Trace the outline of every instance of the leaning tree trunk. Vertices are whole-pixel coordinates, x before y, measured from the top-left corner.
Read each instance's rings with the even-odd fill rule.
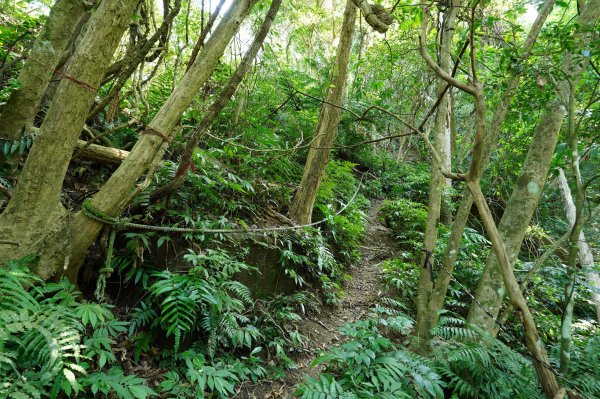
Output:
[[[512,264],[508,254],[504,247],[501,235],[496,226],[478,182],[468,181],[467,184],[481,217],[486,231],[491,242],[498,261],[501,276],[507,289],[507,293],[512,306],[520,312],[521,322],[525,331],[525,342],[532,356],[533,364],[546,398],[551,399],[561,398],[565,395],[559,393],[565,390],[560,388],[552,368],[543,342],[540,337],[532,314],[512,269]]]
[[[244,55],[242,60],[229,80],[217,99],[211,105],[203,118],[199,124],[188,136],[186,146],[180,158],[179,166],[173,179],[150,194],[150,202],[152,203],[168,195],[183,185],[187,170],[193,165],[193,154],[195,149],[206,132],[212,125],[214,121],[229,102],[247,73],[251,69],[253,62],[261,48],[280,7],[282,0],[273,0],[269,10],[259,31],[256,35],[250,47]]]
[[[9,259],[34,253],[46,258],[48,251],[53,252],[52,256],[60,259],[61,267],[69,256],[70,231],[67,227],[59,236],[53,237],[49,232],[68,226],[68,214],[61,204],[61,191],[63,182],[69,163],[87,114],[96,94],[97,88],[126,28],[137,0],[104,0],[95,12],[88,23],[87,31],[78,46],[65,73],[70,79],[63,79],[59,86],[56,96],[49,109],[30,152],[12,197],[7,207],[0,217],[0,236],[4,240],[16,242],[20,245],[0,244],[0,254]],[[48,277],[55,269],[44,269],[42,262],[41,268],[36,271],[41,277]]]
[[[573,50],[567,50],[561,66],[561,73],[557,78],[556,99],[549,103],[536,128],[528,154],[498,227],[511,267],[517,258],[523,238],[539,199],[547,176],[556,143],[566,112],[565,106],[568,102],[570,87],[575,87],[587,63],[586,59]],[[495,331],[495,323],[504,297],[506,293],[498,259],[493,252],[488,258],[468,315],[469,322],[478,325],[491,333]],[[579,27],[575,35],[578,48],[586,48],[592,40],[591,29],[595,24],[600,14],[600,0],[590,0],[580,14]]]
[[[20,88],[12,93],[0,116],[0,138],[7,140],[18,140],[22,130],[32,124],[45,91],[61,58],[66,51],[81,18],[85,12],[85,5],[83,0],[57,0],[51,11],[46,24],[36,39],[33,47],[27,55],[25,64],[18,77]]]
[[[438,95],[442,96],[436,111],[434,134],[434,146],[443,163],[443,169],[432,163],[429,191],[429,198],[424,243],[424,254],[420,264],[418,291],[416,304],[417,312],[416,334],[418,347],[421,352],[425,352],[428,347],[430,331],[432,327],[429,306],[433,286],[432,282],[435,247],[438,236],[438,229],[444,194],[450,181],[442,173],[442,169],[451,170],[450,135],[448,113],[449,115],[449,93],[446,89],[447,83],[439,78],[438,89]],[[461,1],[453,0],[443,15],[443,22],[440,33],[439,60],[439,66],[450,75],[452,67],[452,53],[453,35],[458,12]]]
[[[310,223],[314,204],[329,157],[330,149],[334,141],[340,119],[340,111],[339,107],[342,103],[348,72],[348,68],[356,17],[356,7],[352,0],[347,0],[343,20],[341,33],[331,83],[327,91],[326,97],[321,109],[317,126],[309,151],[300,185],[291,204],[289,213],[291,218],[297,223],[302,224]]]
[[[434,286],[429,305],[429,315],[431,326],[435,326],[439,319],[439,313],[443,306],[452,276],[454,266],[457,261],[463,235],[473,203],[473,199],[470,191],[466,188],[455,217],[446,249],[442,259],[442,270]],[[480,171],[481,175],[485,170],[490,160],[492,151],[496,146],[501,128],[509,109],[510,103],[519,85],[520,79],[519,69],[511,70],[512,76],[509,82],[501,100],[497,107],[490,127],[487,131],[486,141],[483,150]],[[555,0],[547,0],[539,12],[523,45],[521,60],[526,61],[548,16],[553,8]]]
[[[198,91],[210,76],[231,39],[257,0],[237,0],[229,9],[203,48],[200,54],[140,137],[128,156],[100,190],[91,199],[91,205],[100,212],[109,215],[119,215],[132,198],[132,194],[137,192],[136,184],[149,168],[161,159],[174,133],[174,129],[180,117],[190,104]],[[89,218],[81,211],[74,216],[72,227],[78,234],[73,237],[71,254],[63,271],[72,281],[76,281],[78,272],[88,249],[94,241],[103,227],[102,223]],[[55,272],[59,265],[55,259],[47,266]]]

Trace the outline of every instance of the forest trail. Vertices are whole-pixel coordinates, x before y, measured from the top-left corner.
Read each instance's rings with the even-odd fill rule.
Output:
[[[319,374],[320,367],[311,368],[310,365],[316,357],[325,350],[340,343],[340,334],[338,330],[344,323],[356,321],[365,317],[370,309],[382,295],[381,280],[382,274],[381,263],[385,260],[393,257],[397,249],[396,244],[389,233],[389,229],[382,225],[378,217],[380,202],[374,202],[367,216],[365,238],[361,250],[361,260],[347,271],[351,278],[344,285],[344,294],[339,304],[332,308],[323,308],[320,314],[305,318],[298,327],[300,332],[307,337],[305,352],[295,359],[297,368],[288,371],[285,380],[267,381],[254,385],[242,384],[235,398],[248,399],[293,399],[297,387],[302,381],[305,374],[315,376]]]

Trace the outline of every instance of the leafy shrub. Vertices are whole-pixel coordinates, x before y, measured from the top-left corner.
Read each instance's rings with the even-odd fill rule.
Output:
[[[491,244],[481,233],[471,228],[467,227],[464,231],[454,270],[453,278],[450,283],[446,300],[446,308],[456,312],[462,312],[467,310],[471,303],[471,292],[469,287],[476,287],[477,285],[489,253]],[[440,234],[436,248],[436,263],[441,260],[445,252],[450,233],[446,231]]]
[[[191,251],[183,257],[193,266],[185,273],[177,273],[167,270],[152,274],[152,283],[149,288],[150,295],[148,300],[135,310],[133,317],[134,323],[133,333],[136,328],[144,327],[148,321],[150,329],[159,328],[165,332],[167,337],[173,336],[175,353],[179,350],[181,339],[193,332],[199,330],[206,333],[208,354],[213,357],[218,346],[250,346],[260,333],[254,329],[247,329],[242,326],[249,320],[244,314],[247,305],[253,302],[247,287],[232,278],[238,273],[251,267],[236,260],[223,251],[209,250],[205,253],[197,254]],[[158,309],[157,313],[147,315],[152,309]],[[249,338],[245,338],[244,334],[248,334]]]
[[[375,153],[369,148],[358,152],[356,156],[356,162],[369,168],[369,172],[374,176],[366,184],[367,190],[364,191],[372,198],[406,198],[412,201],[422,203],[427,203],[429,191],[430,171],[430,166],[426,163],[416,163],[400,162],[394,158],[388,152],[381,152]]]
[[[192,265],[188,271],[177,273],[168,270],[153,273],[150,277],[149,296],[132,312],[130,334],[136,343],[138,356],[149,348],[151,342],[162,333],[174,339],[174,352],[178,352],[183,345],[182,341],[194,335],[194,340],[185,342],[186,347],[194,347],[203,350],[210,361],[214,361],[227,351],[250,352],[259,346],[265,347],[269,354],[287,366],[293,363],[287,354],[303,343],[303,337],[296,332],[292,323],[301,319],[297,309],[304,309],[304,304],[310,301],[309,296],[301,293],[255,301],[246,286],[235,280],[237,273],[252,268],[221,250],[208,250],[200,255],[191,251],[184,258]]]
[[[417,253],[422,246],[423,238],[427,220],[427,210],[425,206],[419,203],[416,203],[406,199],[400,199],[394,201],[388,200],[384,201],[381,206],[379,211],[385,225],[391,229],[395,237],[399,241],[401,248]]]
[[[128,375],[124,374],[122,369],[118,367],[113,367],[106,372],[96,372],[82,378],[80,382],[89,387],[94,396],[98,393],[101,393],[108,397],[114,392],[119,398],[128,399],[143,399],[157,394],[147,386],[146,380],[131,374]]]
[[[569,364],[569,369],[564,379],[568,386],[575,387],[587,397],[593,398],[600,397],[600,367],[600,335],[597,327],[592,326],[588,324],[585,332],[591,335],[582,340],[580,334],[574,334],[574,344],[571,350],[571,360]],[[560,348],[558,344],[551,348],[551,354],[554,359],[560,358]]]
[[[398,259],[387,259],[382,265],[384,282],[389,287],[395,289],[396,298],[403,304],[408,304],[413,308],[415,299],[414,288],[418,285],[419,271],[418,265]]]
[[[282,255],[283,265],[287,274],[294,278],[299,287],[303,287],[306,283],[305,278],[315,283],[320,289],[327,303],[335,303],[341,290],[340,282],[345,278],[342,265],[337,260],[327,244],[327,240],[319,229],[313,228],[307,228],[302,232],[298,232],[288,243],[288,250],[283,250]]]
[[[205,356],[206,346],[202,340],[198,340],[187,350],[180,354],[169,354],[167,362],[164,366],[172,370],[166,374],[158,389],[163,394],[176,398],[203,397],[226,398],[234,396],[234,387],[245,380],[255,383],[269,375],[275,378],[285,377],[285,368],[294,365],[288,354],[303,343],[304,339],[292,326],[301,319],[296,309],[299,304],[302,309],[308,300],[305,294],[297,293],[289,296],[281,296],[268,300],[259,300],[249,317],[249,324],[243,328],[252,327],[261,332],[258,341],[246,334],[241,334],[239,338],[247,341],[248,345],[256,345],[251,350],[237,347],[236,353],[222,351],[211,357]]]
[[[346,263],[350,263],[357,260],[360,256],[359,248],[365,231],[365,216],[364,209],[370,204],[361,193],[357,193],[360,184],[352,172],[354,164],[347,162],[330,161],[327,166],[326,173],[318,193],[315,204],[315,219],[327,219],[324,233],[337,258]],[[337,214],[344,207],[344,212]]]
[[[65,306],[59,295],[49,298],[44,298],[43,292],[32,284],[41,282],[33,279],[27,270],[12,269],[6,270],[0,268],[0,294],[3,299],[0,306],[0,368],[2,375],[0,390],[5,396],[40,397],[46,389],[52,389],[54,397],[60,389],[68,393],[72,391],[78,392],[80,388],[76,375],[84,375],[85,371],[78,362],[82,361],[84,326],[69,306]]]

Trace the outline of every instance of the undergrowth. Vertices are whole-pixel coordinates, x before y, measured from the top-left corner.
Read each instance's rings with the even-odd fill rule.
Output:
[[[305,376],[305,381],[296,392],[302,399],[323,398],[391,398],[544,398],[543,394],[530,359],[498,340],[479,330],[465,324],[464,320],[455,316],[443,315],[434,331],[430,354],[425,356],[416,355],[405,345],[411,332],[413,320],[401,311],[405,306],[394,300],[384,298],[382,304],[373,308],[366,319],[346,324],[339,329],[343,336],[342,343],[321,353],[313,362],[312,366],[324,366],[324,371],[317,377]],[[598,393],[598,379],[592,376],[597,367],[595,362],[600,351],[590,343],[582,348],[569,385],[574,385],[586,395],[594,398]],[[584,374],[577,377],[577,369]]]
[[[44,283],[34,278],[27,268],[36,266],[36,257],[29,257],[17,262],[9,262],[6,269],[0,267],[0,294],[3,299],[0,304],[0,397],[22,399],[55,398],[65,396],[83,396],[87,391],[93,394],[115,392],[123,399],[143,399],[156,393],[146,385],[146,380],[131,374],[125,376],[119,366],[113,350],[117,337],[126,331],[127,323],[115,319],[109,306],[80,300],[81,295],[65,278],[57,283]]]

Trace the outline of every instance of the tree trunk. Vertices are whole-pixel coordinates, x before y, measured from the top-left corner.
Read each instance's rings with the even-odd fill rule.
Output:
[[[242,60],[217,99],[209,108],[199,125],[191,132],[187,138],[187,143],[179,162],[179,166],[174,178],[166,184],[151,193],[150,198],[151,203],[169,194],[184,184],[186,172],[193,163],[193,154],[195,149],[203,137],[205,132],[210,128],[217,117],[229,102],[247,73],[251,68],[253,62],[262,46],[264,41],[277,14],[282,0],[273,0],[269,10],[261,27],[254,39],[250,47],[246,52]]]
[[[378,4],[371,4],[366,0],[352,0],[356,7],[360,9],[364,17],[367,22],[372,28],[380,33],[386,33],[393,20],[389,14],[385,10],[383,6]]]
[[[336,62],[332,75],[331,83],[327,91],[325,101],[322,106],[316,130],[310,147],[301,182],[292,202],[289,213],[291,218],[298,224],[307,224],[311,222],[312,212],[314,204],[329,157],[330,149],[334,141],[340,119],[340,111],[339,107],[342,103],[344,91],[348,74],[348,65],[351,52],[356,16],[356,7],[352,0],[347,0],[343,20],[341,33],[336,58]]]
[[[136,184],[152,164],[156,164],[162,157],[170,139],[174,134],[174,129],[181,115],[191,103],[195,95],[202,86],[208,80],[229,42],[257,0],[237,0],[229,9],[203,48],[200,54],[143,133],[127,157],[98,193],[91,198],[91,205],[101,212],[110,215],[119,215],[136,193]],[[102,223],[89,218],[81,211],[74,216],[73,229],[79,233],[74,238],[68,266],[62,272],[75,282],[79,269],[87,251],[103,227]],[[59,265],[54,260],[51,267],[55,270]]]
[[[186,66],[186,71],[189,69],[195,60],[201,48],[204,44],[204,42],[207,36],[219,15],[222,8],[226,0],[219,0],[219,2],[210,16],[206,26],[201,22],[201,30],[200,35],[193,49],[189,59]],[[204,16],[204,9],[202,9],[202,19]]]
[[[447,83],[439,78],[438,87],[438,95],[442,96],[439,102],[436,112],[434,132],[434,146],[442,161],[442,168],[432,163],[429,191],[429,197],[427,217],[427,222],[424,239],[424,254],[420,263],[420,269],[417,302],[417,317],[416,330],[417,344],[421,352],[425,352],[428,347],[430,331],[432,327],[429,306],[433,284],[432,278],[436,243],[438,236],[438,230],[444,194],[450,182],[442,173],[442,169],[451,171],[450,137],[449,122],[448,118],[449,108],[448,94],[450,90],[446,90]],[[443,21],[440,34],[439,59],[439,66],[450,75],[452,68],[452,59],[451,59],[454,29],[460,4],[460,0],[454,0],[443,15]]]
[[[577,262],[579,258],[581,268],[589,269],[591,273],[586,273],[592,289],[597,288],[596,281],[598,277],[594,272],[594,259],[585,239],[583,228],[585,220],[583,212],[586,201],[586,192],[580,170],[580,158],[578,148],[579,142],[574,120],[575,116],[575,101],[576,85],[570,85],[570,92],[568,118],[568,140],[571,152],[571,168],[575,184],[576,200],[574,204],[569,186],[563,171],[559,168],[559,176],[558,180],[563,199],[565,210],[569,224],[572,230],[569,239],[569,253],[567,265],[567,280],[564,291],[563,312],[561,320],[560,372],[567,373],[570,360],[570,353],[572,341],[572,322],[575,299],[576,278],[578,273]],[[597,293],[592,293],[596,308],[597,314],[600,314],[600,304]]]
[[[475,101],[475,138],[473,146],[471,164],[467,174],[457,174],[446,170],[442,170],[444,176],[466,181],[469,190],[478,209],[487,233],[492,243],[494,251],[499,261],[502,278],[508,290],[508,295],[514,307],[520,311],[522,323],[525,332],[526,344],[533,358],[533,363],[546,397],[554,398],[557,393],[561,391],[554,374],[548,362],[547,353],[538,333],[534,320],[514,275],[509,257],[480,187],[479,182],[482,171],[482,162],[484,157],[486,136],[486,108],[483,85],[477,80],[475,62],[474,44],[471,40],[471,70],[472,84],[466,84],[454,78],[433,61],[425,49],[425,39],[427,31],[428,7],[423,4],[419,49],[424,60],[440,77],[461,90],[473,96]],[[422,135],[432,152],[439,168],[443,169],[443,162],[426,135]],[[473,16],[475,13],[475,6],[471,10]]]
[[[565,107],[559,102],[555,102],[548,109],[541,119],[535,130],[530,149],[498,227],[506,251],[512,266],[517,258],[523,238],[539,199],[545,182],[557,139],[565,114]],[[475,300],[471,305],[468,316],[468,321],[493,333],[496,319],[505,291],[497,257],[495,253],[491,253],[488,258],[475,295]]]
[[[434,287],[429,307],[429,315],[432,327],[436,325],[439,319],[439,313],[443,306],[451,279],[454,266],[457,260],[463,235],[473,203],[473,199],[469,190],[465,190],[452,226],[450,237],[442,261],[442,271]],[[487,132],[486,141],[483,151],[480,172],[482,175],[489,162],[493,150],[496,146],[501,128],[503,124],[509,108],[511,100],[519,86],[520,74],[517,70],[512,70],[512,77],[509,81],[507,87],[495,113],[490,127]],[[548,16],[552,10],[555,2],[554,0],[548,0],[540,10],[523,45],[521,56],[524,62],[527,59]]]
[[[80,158],[103,164],[120,165],[129,154],[129,152],[127,151],[95,144],[91,144],[83,140],[77,140],[74,154],[74,158]]]
[[[564,104],[568,103],[570,87],[575,87],[587,63],[577,52],[567,51],[561,66],[561,72],[556,91],[556,100],[549,103],[535,130],[530,149],[498,227],[511,267],[517,258],[523,238],[539,199],[547,176],[556,143],[564,118],[566,110]],[[495,322],[506,291],[504,285],[497,257],[493,252],[488,258],[472,304],[469,311],[468,320],[493,334]],[[590,28],[594,26],[600,14],[600,0],[590,0],[582,12],[575,42],[579,48],[585,48],[591,41]]]
[[[20,84],[19,90],[12,92],[0,116],[0,138],[7,140],[18,140],[23,129],[32,125],[43,95],[61,58],[67,49],[80,20],[85,12],[85,6],[83,0],[57,0],[51,11],[46,24],[36,39],[33,47],[27,56],[26,62],[19,74],[18,80]]]
[[[20,246],[10,246],[5,249],[0,243],[0,252],[9,259],[35,253],[44,257],[56,247],[55,261],[63,266],[69,256],[70,233],[68,227],[58,238],[49,233],[68,225],[68,215],[61,204],[61,191],[64,178],[87,113],[96,95],[97,87],[101,80],[127,25],[129,18],[137,0],[104,0],[90,19],[87,31],[78,46],[65,73],[72,78],[62,80],[55,97],[40,128],[39,133],[32,147],[12,197],[5,211],[0,216],[0,238],[19,242]],[[55,268],[47,268],[43,261],[36,273],[45,279],[54,273]]]

